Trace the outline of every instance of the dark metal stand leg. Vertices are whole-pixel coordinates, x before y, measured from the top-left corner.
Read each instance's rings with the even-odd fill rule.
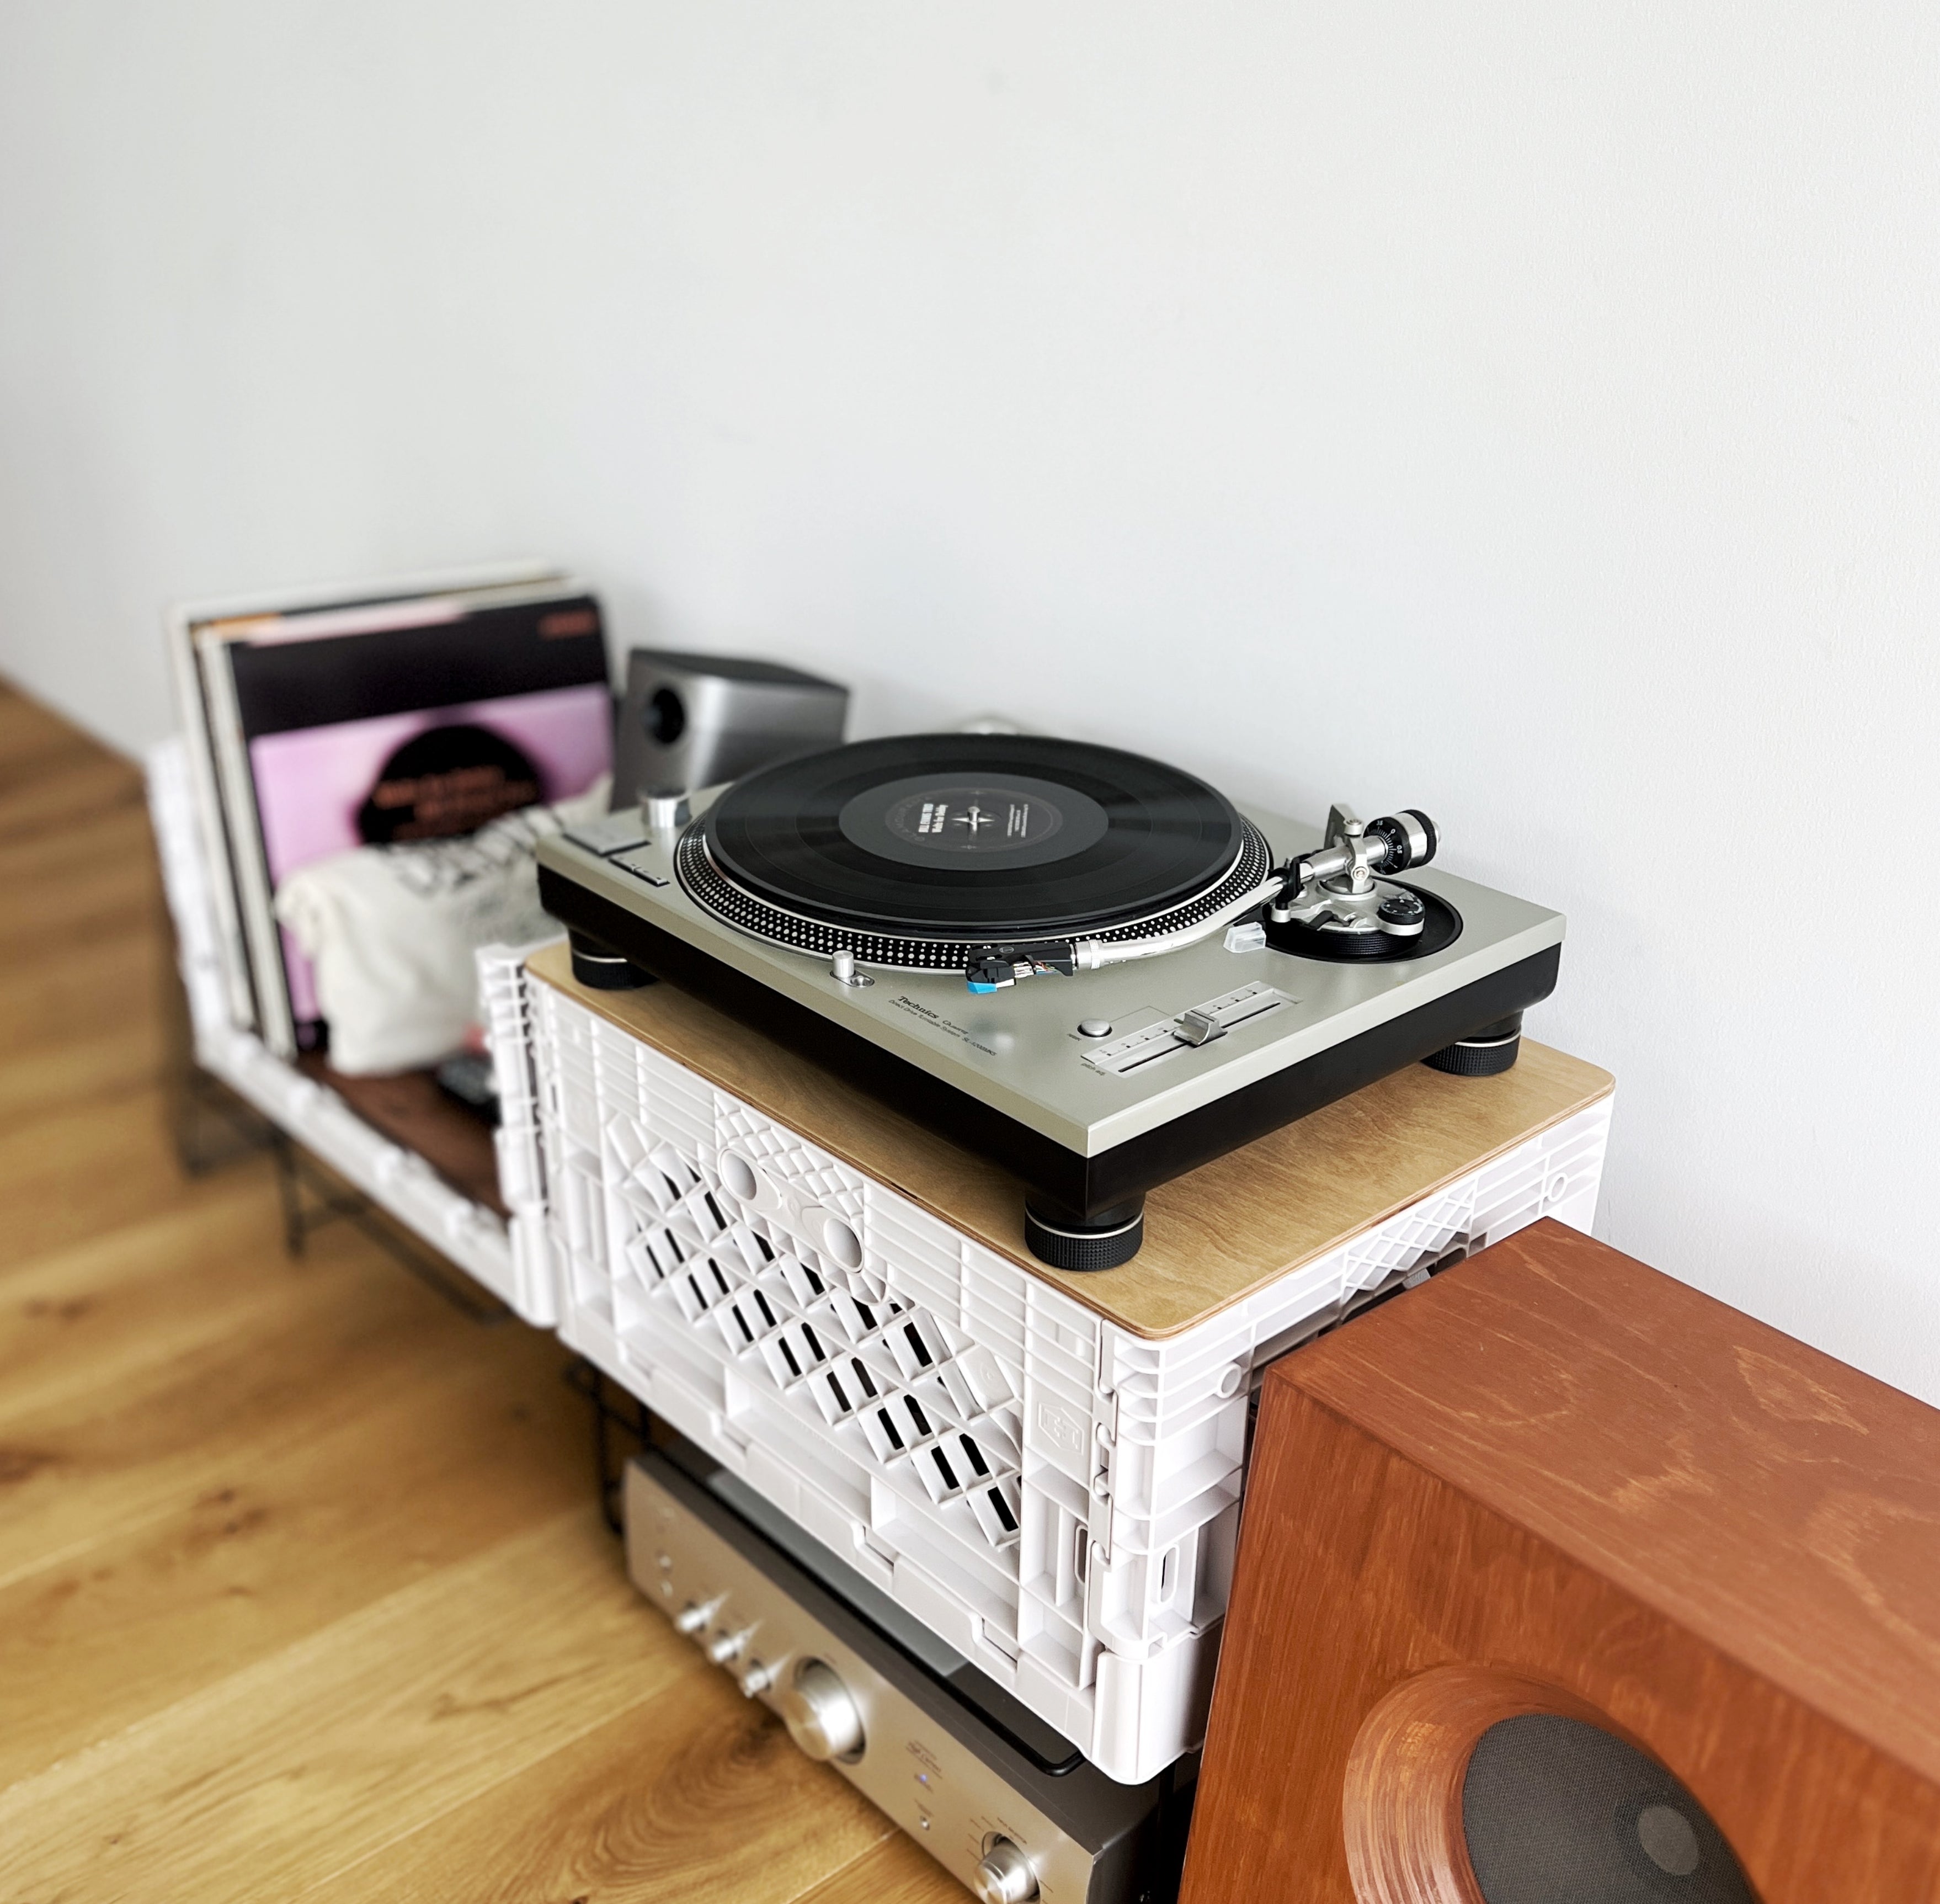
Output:
[[[178,1163],[185,1174],[197,1179],[271,1146],[276,1135],[273,1124],[207,1072],[191,1063],[176,1071],[169,1080],[169,1124]]]
[[[302,1205],[301,1185],[291,1144],[282,1132],[276,1131],[272,1140],[279,1203],[282,1213],[285,1254],[293,1260],[300,1260],[305,1253],[308,1228]]]
[[[459,1274],[384,1215],[366,1195],[348,1188],[285,1134],[278,1130],[273,1140],[287,1252],[293,1260],[304,1258],[310,1234],[337,1220],[348,1220],[468,1320],[481,1326],[495,1326],[511,1318],[513,1311]]]
[[[566,1383],[587,1399],[590,1413],[594,1471],[602,1515],[612,1533],[624,1538],[623,1494],[626,1462],[630,1452],[645,1446],[651,1437],[651,1418],[645,1405],[619,1387],[587,1359],[577,1357],[563,1372]]]

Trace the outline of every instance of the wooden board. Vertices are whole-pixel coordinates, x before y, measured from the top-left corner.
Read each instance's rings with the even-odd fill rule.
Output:
[[[298,1067],[337,1094],[358,1116],[389,1139],[421,1156],[457,1192],[506,1219],[510,1214],[499,1194],[495,1148],[491,1127],[444,1091],[430,1069],[355,1078],[337,1072],[321,1059],[306,1056],[297,1060]]]
[[[1511,1237],[1426,1302],[1406,1304],[1286,1363],[1276,1378],[1356,1422],[1378,1422],[1385,1443],[1726,1652],[1905,1759],[1940,1787],[1940,1411],[1579,1234],[1553,1225]]]
[[[544,1333],[469,1325],[351,1227],[319,1231],[300,1265],[285,1259],[273,1176],[261,1156],[197,1183],[181,1177],[164,1124],[156,877],[136,769],[0,688],[0,876],[11,899],[0,929],[0,1900],[79,1904],[114,1899],[518,1899],[518,1904],[656,1904],[674,1898],[765,1904],[855,1896],[947,1904],[966,1893],[688,1648],[626,1581],[621,1550],[597,1521],[583,1406],[560,1381],[565,1353]]]
[[[1386,1904],[1389,1897],[1474,1904],[1473,1881],[1435,1862],[1437,1826],[1479,1728],[1519,1709],[1594,1716],[1671,1768],[1725,1832],[1764,1904],[1940,1899],[1940,1414],[1560,1225],[1539,1222],[1415,1292],[1274,1365],[1265,1382],[1187,1878],[1186,1904]],[[1354,1881],[1349,1846],[1359,1843],[1426,1862],[1435,1881],[1386,1888]]]
[[[1051,1270],[1029,1255],[1022,1238],[1022,1186],[1004,1170],[920,1127],[831,1073],[668,984],[615,993],[578,984],[564,944],[544,949],[529,963],[534,975],[928,1210],[1135,1334],[1159,1339],[1190,1327],[1611,1093],[1612,1076],[1594,1066],[1525,1039],[1517,1066],[1497,1078],[1466,1080],[1413,1066],[1148,1194],[1144,1246],[1133,1262],[1115,1271],[1084,1274]]]

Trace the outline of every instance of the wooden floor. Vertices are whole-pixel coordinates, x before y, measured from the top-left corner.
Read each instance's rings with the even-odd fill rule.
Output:
[[[323,1232],[300,1265],[282,1253],[274,1182],[260,1157],[191,1183],[178,1171],[163,1117],[161,938],[152,854],[136,771],[20,697],[0,692],[0,1901],[11,1904],[380,1899],[612,1904],[636,1899],[947,1904],[965,1893],[682,1641],[633,1592],[594,1504],[583,1405],[561,1383],[563,1351],[537,1332],[471,1325],[352,1230]]]

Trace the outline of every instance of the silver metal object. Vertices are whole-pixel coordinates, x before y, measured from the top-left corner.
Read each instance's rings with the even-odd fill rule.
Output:
[[[640,820],[651,835],[671,835],[685,825],[691,816],[688,794],[684,791],[653,791],[643,795],[640,802]]]
[[[871,975],[859,969],[856,956],[852,948],[843,947],[837,950],[831,955],[829,969],[831,976],[842,985],[852,987],[868,987],[875,982]]]
[[[770,1689],[775,1683],[778,1668],[755,1659],[738,1676],[737,1684],[744,1697],[751,1698]]]
[[[678,882],[671,852],[658,838],[619,863],[560,835],[538,844],[539,863],[693,947],[1084,1157],[1094,1157],[1561,943],[1565,922],[1560,913],[1429,867],[1407,873],[1409,885],[1444,901],[1460,914],[1463,929],[1454,943],[1421,958],[1328,963],[1264,948],[1231,954],[1216,934],[1161,957],[1014,986],[986,998],[966,999],[961,972],[885,971],[868,990],[831,987],[825,962],[742,932],[706,911]],[[1168,1028],[1178,1015],[1234,990],[1237,979],[1277,993],[1276,1008],[1227,1027],[1227,1036],[1196,1048],[1181,1044]],[[1246,809],[1278,855],[1325,859],[1318,829],[1273,814]],[[1112,1044],[1163,1023],[1164,1062],[1121,1066],[1102,1063]],[[1316,894],[1373,932],[1385,883],[1377,874],[1368,894]],[[1112,1024],[1117,1035],[1103,1048],[1069,1035],[1081,1016]],[[709,795],[695,795],[696,812],[704,813]]]
[[[1315,880],[1302,887],[1298,896],[1276,904],[1272,914],[1277,921],[1292,920],[1356,934],[1379,935],[1389,929],[1378,916],[1380,905],[1405,889],[1370,877],[1364,890],[1356,892],[1338,889],[1334,881]],[[1421,928],[1417,925],[1411,929],[1417,934]]]
[[[1176,1022],[1176,1036],[1182,1042],[1197,1048],[1225,1035],[1225,1028],[1216,1015],[1197,1006],[1182,1014]]]
[[[977,1866],[974,1889],[981,1904],[1026,1904],[1039,1896],[1039,1878],[1027,1857],[1011,1840],[996,1835]]]
[[[1346,881],[1345,891],[1359,895],[1371,889],[1371,850],[1377,844],[1365,838],[1363,823],[1344,805],[1337,804],[1330,810],[1325,835],[1328,846],[1348,856],[1347,864],[1334,877]]]
[[[716,1597],[704,1603],[689,1603],[672,1621],[676,1631],[685,1636],[693,1637],[706,1628],[721,1603],[721,1597]]]
[[[819,1658],[804,1661],[778,1701],[778,1707],[795,1744],[809,1758],[823,1762],[859,1756],[865,1742],[864,1722],[858,1705],[836,1671]]]
[[[704,786],[738,777],[780,760],[840,743],[846,723],[848,691],[837,684],[785,666],[734,657],[636,648],[629,654],[627,681],[616,722],[612,804],[615,811],[633,805],[651,789]]]
[[[1113,1028],[1110,1021],[1094,1018],[1080,1021],[1077,1028],[1081,1036],[1089,1039],[1104,1039],[1111,1036]]]
[[[962,1686],[966,1662],[731,1476],[718,1474],[710,1488],[651,1448],[628,1464],[624,1498],[629,1573],[658,1605],[664,1580],[680,1604],[706,1611],[712,1631],[758,1632],[762,1659],[747,1659],[737,1680],[743,1692],[779,1713],[804,1750],[832,1766],[977,1896],[1058,1904],[1136,1904],[1139,1897],[1170,1898],[1176,1865],[1154,1866],[1164,1855],[1158,1823],[1167,1780],[1135,1788],[1109,1780],[1027,1714],[1056,1760],[1029,1756],[1023,1735],[999,1731]],[[1187,1760],[1181,1781],[1189,1788],[1193,1761]]]
[[[1331,808],[1320,850],[1302,854],[1290,863],[1290,874],[1269,905],[1269,916],[1277,923],[1299,922],[1335,931],[1407,936],[1420,929],[1399,929],[1376,917],[1382,902],[1405,889],[1380,883],[1374,875],[1399,856],[1391,850],[1393,832],[1399,831],[1407,852],[1399,870],[1420,868],[1431,857],[1431,838],[1419,815],[1411,810],[1373,822],[1374,833],[1344,804]]]
[[[1270,985],[1256,981],[1194,1006],[1172,1020],[1159,1020],[1085,1054],[1086,1060],[1098,1069],[1121,1076],[1142,1069],[1166,1058],[1185,1054],[1270,1012],[1298,1002]]]
[[[1393,817],[1402,824],[1409,847],[1411,864],[1425,864],[1429,856],[1430,844],[1429,837],[1418,815],[1410,810],[1405,810]]]

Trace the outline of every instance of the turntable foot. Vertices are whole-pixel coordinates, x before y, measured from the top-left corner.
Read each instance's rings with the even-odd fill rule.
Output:
[[[654,977],[618,954],[577,932],[568,933],[573,975],[579,982],[591,989],[615,990],[636,989],[655,982]]]
[[[1478,1077],[1499,1075],[1514,1067],[1518,1057],[1522,1014],[1518,1012],[1427,1057],[1422,1061],[1431,1068],[1457,1076]]]
[[[1143,1198],[1141,1195],[1106,1210],[1084,1217],[1065,1210],[1042,1198],[1026,1198],[1024,1214],[1025,1239],[1033,1254],[1049,1266],[1069,1271],[1086,1271],[1107,1270],[1124,1265],[1138,1253],[1143,1240]]]

